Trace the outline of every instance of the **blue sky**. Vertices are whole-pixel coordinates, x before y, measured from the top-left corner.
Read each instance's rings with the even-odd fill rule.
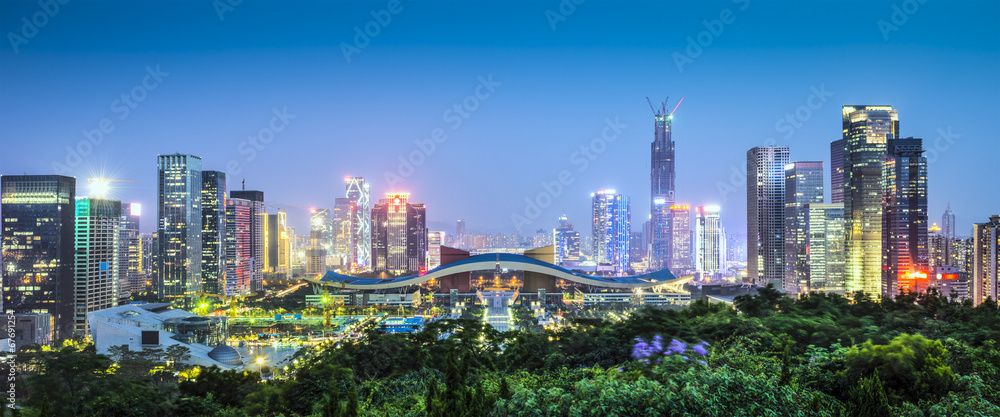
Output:
[[[747,149],[769,143],[791,146],[791,160],[829,160],[829,142],[840,137],[840,107],[845,104],[891,104],[899,110],[902,136],[924,137],[929,153],[929,215],[936,222],[950,201],[961,233],[1000,210],[1000,197],[984,188],[995,181],[996,117],[1000,110],[1000,2],[917,1],[583,2],[569,11],[567,1],[457,2],[246,2],[219,10],[210,2],[68,2],[26,38],[24,21],[44,12],[40,2],[0,1],[0,29],[6,42],[0,48],[0,174],[55,173],[59,162],[81,183],[95,174],[137,181],[118,185],[117,197],[147,206],[143,230],[154,229],[155,155],[178,152],[202,156],[205,168],[226,171],[235,163],[240,172],[229,176],[231,190],[245,177],[248,189],[261,189],[273,206],[332,207],[347,174],[369,178],[376,196],[389,191],[409,191],[413,201],[427,203],[431,228],[454,227],[454,219],[465,218],[471,231],[513,232],[512,214],[524,216],[523,232],[552,228],[563,213],[589,234],[590,193],[606,187],[631,195],[634,226],[649,218],[649,148],[653,126],[647,95],[655,102],[685,98],[675,116],[678,202],[721,205],[723,222],[729,231],[745,231],[745,187],[740,174]],[[581,170],[573,154],[600,136],[608,120],[617,120],[622,133]],[[524,199],[537,199],[564,169],[573,175],[571,180],[534,216]],[[109,131],[77,165],[66,148],[86,147],[84,132],[101,128],[103,118]],[[343,50],[366,25],[379,31],[346,60]],[[400,160],[416,153],[422,163],[392,185],[386,173],[400,174]],[[274,137],[250,161],[248,135],[270,137]],[[306,228],[304,209],[288,209],[294,225]],[[454,105],[473,105],[456,129]],[[121,94],[143,97],[125,115]],[[437,128],[448,138],[427,151]],[[493,79],[492,87],[477,92],[481,79]],[[705,46],[686,51],[700,36]],[[827,101],[809,100],[820,89]],[[159,80],[145,77],[159,68]],[[688,57],[679,70],[676,56]],[[272,123],[276,111],[287,116]]]

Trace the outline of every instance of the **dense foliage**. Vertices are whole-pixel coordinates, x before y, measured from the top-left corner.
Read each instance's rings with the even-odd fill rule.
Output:
[[[471,314],[470,318],[430,322],[422,332],[408,335],[384,334],[370,329],[362,342],[324,345],[299,351],[289,372],[263,382],[257,372],[221,371],[217,369],[170,370],[162,352],[149,358],[121,352],[108,356],[95,354],[92,346],[69,344],[54,350],[31,349],[18,352],[21,415],[186,416],[298,415],[303,416],[572,416],[693,415],[724,416],[903,416],[1000,415],[1000,314],[994,302],[975,307],[929,293],[876,301],[857,293],[853,302],[836,295],[812,294],[794,301],[769,288],[754,296],[738,297],[734,307],[697,301],[682,310],[640,309],[621,321],[581,316],[555,331],[540,329],[526,314],[514,314],[530,330],[498,332]]]

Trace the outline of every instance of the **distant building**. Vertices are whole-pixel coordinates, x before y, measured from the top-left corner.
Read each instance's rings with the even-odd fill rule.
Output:
[[[824,196],[823,162],[819,161],[802,161],[791,163],[785,166],[785,216],[784,232],[785,236],[784,261],[785,274],[783,288],[786,293],[806,293],[809,286],[810,268],[808,261],[809,250],[807,231],[808,213],[805,204],[823,204]]]
[[[925,280],[920,280],[916,282],[916,292],[927,292],[932,289],[936,290],[943,296],[947,298],[954,298],[960,301],[965,300],[970,298],[969,289],[969,277],[967,273],[959,268],[950,266],[943,266],[932,269],[933,273]]]
[[[882,296],[893,297],[903,292],[915,292],[917,280],[926,280],[931,273],[928,263],[928,229],[929,223],[927,213],[927,160],[923,155],[922,140],[913,138],[900,139],[890,138],[887,144],[887,157],[884,161],[882,177],[882,252],[883,256],[882,273]]]
[[[219,281],[224,278],[225,265],[224,254],[225,226],[226,173],[217,171],[202,171],[202,186],[201,190],[202,206],[202,261],[203,291],[212,294],[222,294]]]
[[[785,190],[784,167],[789,163],[789,148],[785,146],[766,146],[751,148],[747,153],[747,224],[748,278],[756,285],[774,284],[776,288],[782,288],[784,277],[784,228]]]
[[[194,298],[194,293],[202,291],[202,207],[201,203],[202,175],[202,158],[192,155],[174,154],[172,155],[158,155],[158,202],[157,207],[158,243],[157,254],[157,293],[161,299],[174,301]]]
[[[839,203],[831,204],[823,204],[809,203],[804,206],[807,213],[807,221],[804,234],[806,238],[808,275],[806,281],[806,287],[801,292],[826,292],[844,295],[844,265],[845,259],[844,236],[844,219],[843,204]]]
[[[306,265],[305,274],[311,276],[320,275],[325,273],[327,265],[326,261],[328,250],[332,249],[333,231],[328,209],[314,209],[311,211],[309,245],[305,251],[306,259]]]
[[[35,344],[45,346],[50,345],[53,341],[53,327],[54,321],[52,315],[45,313],[26,313],[14,315],[14,337],[15,349],[19,349],[24,346]]]
[[[267,218],[264,203],[264,192],[255,190],[231,190],[229,199],[241,199],[248,202],[249,212],[248,211],[249,231],[248,241],[249,247],[249,292],[258,292],[263,290],[264,272],[267,268],[266,261],[266,251],[265,230]],[[229,224],[227,220],[227,229]]]
[[[594,260],[599,264],[610,264],[614,266],[617,274],[624,274],[630,269],[629,248],[631,233],[631,222],[629,197],[615,192],[615,190],[601,190],[593,195],[592,207],[593,217],[593,235]]]
[[[251,246],[253,232],[253,202],[240,198],[228,198],[226,202],[226,215],[225,260],[226,270],[224,283],[220,283],[221,289],[226,297],[242,296],[250,293],[250,284],[254,268],[254,262]]]
[[[426,269],[425,255],[427,250],[426,209],[423,203],[409,203],[409,193],[387,193],[372,210],[372,245],[371,250],[373,270],[377,272],[386,271],[395,274],[420,271]]]
[[[88,332],[87,313],[113,307],[118,305],[120,223],[122,214],[120,201],[86,197],[76,197],[75,232],[74,319],[74,336],[85,337]]]
[[[328,255],[332,260],[327,264],[339,266],[345,270],[357,268],[358,250],[359,246],[353,241],[357,237],[354,231],[358,228],[354,225],[363,218],[359,216],[357,203],[350,198],[335,198],[335,203],[332,220],[332,231],[333,239],[332,248]]]
[[[0,179],[0,203],[2,207],[2,242],[3,308],[5,312],[50,314],[55,320],[55,339],[70,338],[73,330],[74,298],[74,280],[75,178],[55,175],[2,175]]]
[[[669,218],[671,226],[672,243],[671,244],[670,259],[668,266],[670,270],[676,272],[693,269],[692,254],[692,243],[691,239],[692,235],[692,230],[690,222],[691,214],[689,205],[673,205],[669,207],[670,213]]]
[[[441,265],[441,249],[445,236],[445,232],[441,231],[432,231],[428,233],[427,241],[428,243],[427,268],[428,270],[436,268]]]
[[[373,256],[371,252],[373,247],[372,237],[372,205],[371,207],[369,185],[363,177],[349,177],[345,180],[347,185],[346,196],[354,205],[354,217],[352,221],[351,242],[353,246],[351,252],[354,258],[350,260],[350,264],[360,270],[371,270]]]
[[[146,278],[143,262],[142,236],[139,229],[141,212],[141,205],[137,203],[123,203],[121,207],[121,212],[118,255],[118,271],[119,275],[118,292],[119,304],[125,304],[132,295],[144,290],[144,282]]]
[[[971,293],[973,301],[977,306],[989,298],[995,303],[1000,299],[1000,215],[992,215],[989,222],[973,224],[972,250],[973,264],[972,288]]]
[[[695,228],[696,246],[695,271],[714,274],[724,270],[725,260],[725,234],[720,221],[720,208],[716,206],[701,206],[695,208],[696,227]]]
[[[580,260],[580,237],[579,232],[575,231],[573,223],[569,221],[565,214],[559,218],[559,227],[554,230],[553,235],[556,257],[556,264],[562,266],[569,266],[577,264]]]
[[[266,250],[265,255],[267,271],[273,276],[282,279],[287,279],[291,277],[292,258],[291,241],[287,220],[286,212],[282,210],[274,214],[267,214],[267,222],[264,229]]]
[[[942,235],[947,238],[955,238],[956,236],[955,230],[956,228],[955,216],[950,207],[950,202],[942,216]]]
[[[844,139],[839,139],[831,142],[831,164],[830,168],[831,188],[831,202],[835,204],[843,203],[844,193]]]
[[[675,144],[672,138],[672,115],[666,113],[664,108],[654,116],[654,138],[651,144],[651,162],[650,166],[651,174],[651,215],[650,219],[651,227],[651,248],[649,256],[649,269],[655,271],[668,267],[670,259],[671,245],[673,241],[672,230],[670,224],[669,207],[674,206],[676,173]]]

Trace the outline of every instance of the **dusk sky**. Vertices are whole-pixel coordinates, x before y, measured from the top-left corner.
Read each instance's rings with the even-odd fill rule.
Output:
[[[205,170],[229,171],[229,189],[262,189],[270,206],[333,208],[334,198],[344,196],[344,176],[363,176],[371,180],[373,201],[390,191],[410,191],[411,201],[426,203],[430,229],[454,231],[455,219],[465,218],[471,232],[514,232],[513,214],[525,217],[522,234],[555,227],[557,217],[565,212],[583,234],[590,235],[590,195],[609,187],[631,196],[633,231],[649,216],[649,168],[654,119],[645,97],[659,103],[669,96],[669,108],[684,96],[674,118],[678,203],[719,205],[727,231],[746,232],[746,186],[742,178],[748,148],[772,144],[789,145],[792,161],[823,160],[829,185],[829,143],[841,136],[841,105],[888,104],[899,110],[901,136],[922,137],[929,161],[929,217],[936,223],[950,201],[961,235],[1000,210],[997,167],[998,119],[1000,112],[1000,2],[917,1],[581,2],[358,2],[208,2],[68,2],[47,15],[38,1],[0,1],[0,27],[5,43],[0,49],[0,174],[63,174],[77,177],[78,195],[87,195],[86,178],[99,176],[138,181],[117,184],[115,198],[144,205],[143,232],[155,231],[156,155],[180,152],[200,156]],[[525,202],[547,192],[542,184],[558,182],[563,169],[571,173],[572,183],[550,193],[552,202],[535,216]],[[621,134],[612,141],[601,140],[592,161],[578,153],[617,119]],[[306,209],[288,208],[289,216],[301,235],[307,230]],[[97,145],[89,145],[85,133],[102,128],[108,131]],[[438,128],[447,139],[427,151]],[[367,26],[378,34],[365,40],[356,35]],[[417,167],[400,169],[401,159],[416,158]],[[247,136],[270,138],[254,149]],[[78,158],[67,150],[78,148],[88,153]],[[120,96],[144,97],[128,105]]]

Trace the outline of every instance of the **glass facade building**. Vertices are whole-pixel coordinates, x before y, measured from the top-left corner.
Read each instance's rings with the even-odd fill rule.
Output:
[[[673,242],[669,208],[674,205],[675,197],[675,145],[672,139],[672,115],[664,115],[665,111],[654,115],[654,139],[651,145],[651,200],[649,269],[654,271],[667,268],[670,261],[671,246]]]
[[[747,153],[747,233],[748,277],[752,283],[759,285],[773,284],[777,288],[782,288],[784,279],[784,225],[785,187],[784,170],[789,161],[789,148],[785,146],[752,147]]]
[[[408,202],[409,193],[387,193],[372,210],[373,231],[371,252],[373,269],[377,272],[386,271],[395,274],[410,272],[418,272],[426,269],[427,236],[426,221],[426,212],[424,204]]]
[[[226,173],[217,171],[202,171],[202,261],[203,291],[212,294],[223,294],[219,283],[224,281],[225,262],[224,257],[225,231],[226,221],[225,217],[226,179]]]
[[[229,198],[238,198],[248,201],[250,209],[249,218],[249,257],[250,261],[249,292],[263,291],[264,272],[266,268],[266,253],[265,230],[267,218],[264,203],[264,192],[255,190],[232,190]]]
[[[927,198],[927,161],[923,154],[922,140],[918,138],[890,138],[887,143],[887,156],[883,165],[882,230],[882,296],[893,297],[903,292],[913,292],[917,290],[919,281],[926,281],[933,272],[929,269]]]
[[[725,270],[725,234],[720,221],[720,208],[716,206],[695,207],[696,226],[695,231],[696,262],[695,269],[699,272],[712,274]]]
[[[808,220],[808,214],[805,204],[818,204],[824,202],[824,186],[823,165],[822,161],[801,161],[788,164],[785,168],[785,275],[783,286],[784,290],[789,293],[806,293],[809,286],[810,269],[808,261],[808,238],[806,228]]]
[[[250,291],[250,284],[254,268],[251,246],[253,231],[253,202],[239,198],[230,198],[225,201],[226,206],[225,251],[225,260],[226,271],[223,282],[220,283],[220,288],[227,297],[247,295]]]
[[[615,190],[601,190],[593,195],[592,205],[593,217],[592,242],[594,253],[594,260],[599,264],[608,264],[613,265],[616,273],[623,276],[630,268],[630,242],[631,234],[630,201],[629,197],[615,192]]]
[[[369,185],[363,177],[347,177],[346,182],[346,197],[353,205],[353,218],[351,222],[351,258],[349,262],[353,269],[366,270],[371,268],[373,254],[371,252],[373,247],[372,238],[372,206],[371,206]]]
[[[118,252],[119,296],[119,304],[124,304],[134,294],[144,290],[144,282],[146,278],[143,261],[143,255],[142,236],[139,229],[140,225],[141,207],[140,203],[123,203],[121,207],[119,242]]]
[[[676,273],[685,270],[689,270],[693,268],[692,255],[691,251],[692,245],[691,237],[692,237],[690,205],[672,205],[670,208],[670,221],[672,232],[672,240],[669,266],[670,270]]]
[[[158,227],[157,292],[161,299],[176,300],[193,297],[196,292],[202,291],[202,208],[201,204],[202,174],[202,158],[192,155],[174,154],[158,156],[158,186],[157,223]]]
[[[565,266],[570,265],[576,265],[580,259],[580,237],[579,232],[575,231],[573,223],[569,221],[566,215],[562,215],[559,219],[559,227],[554,230],[554,239],[557,265]],[[461,224],[464,226],[464,219]]]
[[[972,297],[974,305],[979,305],[989,298],[995,303],[1000,301],[1000,215],[993,215],[988,222],[973,224],[973,230],[971,254],[972,260]]]
[[[117,306],[119,293],[119,250],[120,226],[122,214],[120,201],[85,197],[77,197],[75,208],[74,265],[74,336],[85,337],[89,334],[87,313]]]
[[[844,261],[845,257],[844,240],[844,219],[843,204],[838,203],[828,204],[809,203],[804,206],[808,214],[805,233],[808,259],[808,271],[807,288],[803,288],[802,292],[807,293],[812,291],[844,294]]]

